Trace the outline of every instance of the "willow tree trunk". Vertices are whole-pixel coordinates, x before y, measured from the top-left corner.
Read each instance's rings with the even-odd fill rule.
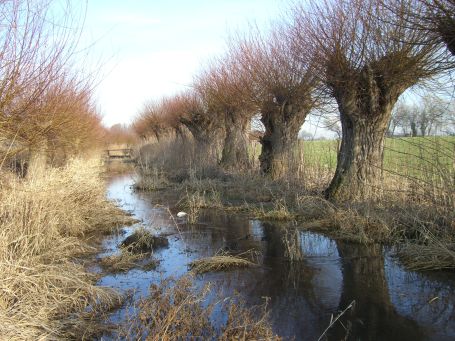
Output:
[[[338,200],[360,200],[371,197],[373,193],[378,193],[382,182],[382,169],[385,137],[387,129],[387,114],[383,114],[375,120],[369,120],[368,118],[358,119],[352,117],[341,112],[341,118],[343,134],[340,147],[337,158],[337,167],[333,178],[326,192],[327,198]]]
[[[193,137],[194,143],[194,158],[195,166],[198,167],[212,166],[218,163],[217,150],[218,139],[217,132],[208,128],[205,128],[201,126],[196,125],[194,126],[187,126]]]
[[[29,157],[27,169],[27,177],[30,178],[38,176],[44,173],[46,167],[47,161],[47,153],[48,149],[47,145],[47,141],[43,140],[35,143],[29,146]]]
[[[274,105],[262,111],[261,120],[265,128],[264,134],[260,141],[262,146],[261,153],[259,157],[260,165],[260,169],[262,173],[269,176],[273,179],[277,179],[285,176],[293,165],[297,166],[296,161],[292,157],[295,151],[297,144],[298,133],[308,113],[308,110],[300,110],[294,105],[286,103],[282,105]]]
[[[226,115],[225,120],[225,135],[224,142],[220,164],[227,169],[248,169],[250,166],[250,162],[248,152],[248,139],[249,117],[242,117],[240,118],[233,115]]]
[[[384,142],[392,110],[399,96],[408,86],[390,85],[382,79],[382,75],[369,68],[365,68],[358,76],[355,82],[348,84],[341,83],[342,87],[334,88],[334,95],[338,105],[342,129],[342,141],[337,157],[337,167],[333,178],[326,192],[326,198],[333,200],[363,200],[374,197],[379,194],[382,185]]]

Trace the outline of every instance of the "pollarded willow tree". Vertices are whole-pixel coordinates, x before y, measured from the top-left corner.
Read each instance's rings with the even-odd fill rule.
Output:
[[[195,144],[195,154],[198,160],[212,164],[219,162],[216,154],[220,131],[220,123],[214,115],[210,115],[208,111],[208,104],[203,96],[197,91],[188,91],[174,96],[167,109],[169,121],[177,120],[188,129],[192,136]]]
[[[162,137],[168,134],[171,128],[168,124],[166,117],[167,113],[166,110],[167,98],[163,98],[162,100],[158,101],[149,101],[144,104],[139,114],[135,119],[132,126],[136,133],[144,140],[155,138],[159,142]]]
[[[312,67],[312,56],[308,54],[298,56],[290,53],[292,43],[286,38],[286,34],[281,28],[277,28],[266,37],[262,36],[257,32],[251,32],[249,37],[238,39],[230,46],[232,54],[238,56],[239,62],[242,66],[242,72],[247,79],[244,86],[249,88],[248,94],[251,102],[255,104],[261,114],[261,120],[265,128],[264,134],[260,141],[262,146],[261,156],[259,156],[261,172],[275,179],[282,177],[287,173],[292,159],[291,155],[295,150],[299,131],[310,111],[316,107],[317,103],[316,91],[318,82]]]
[[[213,115],[215,120],[218,120],[224,124],[224,140],[220,164],[227,169],[242,169],[249,168],[250,164],[248,152],[248,132],[250,128],[250,121],[255,112],[255,108],[245,95],[245,90],[243,76],[236,61],[231,58],[225,58],[217,61],[200,74],[195,83],[196,89],[204,98],[208,108],[208,114]]]
[[[296,43],[302,43],[299,54],[312,53],[315,57],[317,74],[325,85],[328,94],[337,101],[342,127],[342,139],[339,151],[336,172],[326,192],[327,197],[331,199],[361,199],[370,197],[377,192],[382,182],[382,168],[385,136],[393,107],[401,94],[407,89],[424,80],[431,78],[447,68],[446,59],[438,45],[421,44],[423,35],[404,24],[408,22],[409,15],[414,15],[418,9],[412,0],[390,0],[386,6],[381,0],[327,0],[323,1],[309,1],[307,6],[295,7],[292,34]],[[401,11],[388,10],[392,5]]]

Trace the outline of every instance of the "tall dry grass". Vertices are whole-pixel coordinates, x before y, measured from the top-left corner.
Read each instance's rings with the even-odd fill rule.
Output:
[[[40,340],[79,339],[90,338],[96,332],[97,326],[96,321],[103,312],[120,303],[120,297],[113,290],[95,286],[96,278],[85,270],[75,257],[96,251],[94,247],[88,246],[87,238],[95,233],[103,233],[110,229],[123,218],[118,209],[105,199],[105,189],[100,175],[100,163],[95,160],[85,161],[77,159],[71,161],[63,168],[51,169],[27,179],[20,179],[3,174],[0,185],[0,334],[3,340]]]

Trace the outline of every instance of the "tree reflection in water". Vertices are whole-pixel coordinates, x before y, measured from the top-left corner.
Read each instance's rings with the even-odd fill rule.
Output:
[[[424,335],[418,324],[413,320],[398,314],[391,301],[385,274],[383,251],[381,245],[361,245],[337,240],[338,249],[341,260],[343,279],[343,286],[338,310],[343,310],[355,299],[355,307],[347,312],[341,319],[341,323],[337,323],[329,333],[329,340],[343,340],[348,333],[347,340],[411,340],[415,341],[424,339]]]

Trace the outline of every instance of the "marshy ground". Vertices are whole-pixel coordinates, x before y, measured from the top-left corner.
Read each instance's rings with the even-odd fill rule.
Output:
[[[244,308],[261,307],[249,311],[252,322],[244,327],[269,336],[278,335],[284,339],[317,340],[328,326],[331,318],[355,302],[326,333],[323,339],[338,340],[348,335],[349,339],[417,340],[421,339],[448,340],[455,336],[455,297],[452,289],[455,285],[455,280],[452,272],[421,273],[408,270],[395,258],[395,248],[372,243],[362,244],[336,239],[303,229],[294,221],[277,221],[252,219],[248,212],[209,208],[199,209],[195,224],[175,217],[182,204],[173,191],[142,192],[134,190],[134,180],[130,174],[111,178],[107,197],[118,202],[122,208],[142,222],[138,225],[123,228],[124,233],[105,238],[103,245],[105,251],[97,256],[101,259],[118,253],[122,241],[142,226],[154,235],[166,236],[169,246],[155,249],[150,256],[158,265],[153,270],[137,267],[118,273],[98,270],[101,277],[97,284],[130,293],[130,302],[110,316],[110,321],[123,327],[106,337],[134,338],[157,335],[157,324],[173,328],[176,324],[168,324],[144,314],[158,311],[170,313],[172,307],[163,308],[163,301],[183,296],[182,310],[203,306],[199,329],[221,338],[231,334],[223,329],[232,316],[233,303],[224,309],[218,302],[242,302]],[[233,255],[254,253],[254,261],[259,265],[218,272],[209,272],[194,276],[188,264],[215,255],[222,250]],[[197,330],[184,329],[168,335],[196,335]],[[269,320],[263,318],[264,306],[269,315]],[[150,298],[156,297],[162,304],[158,306]],[[262,321],[270,330],[257,324]],[[163,283],[168,283],[167,291],[162,288]]]

